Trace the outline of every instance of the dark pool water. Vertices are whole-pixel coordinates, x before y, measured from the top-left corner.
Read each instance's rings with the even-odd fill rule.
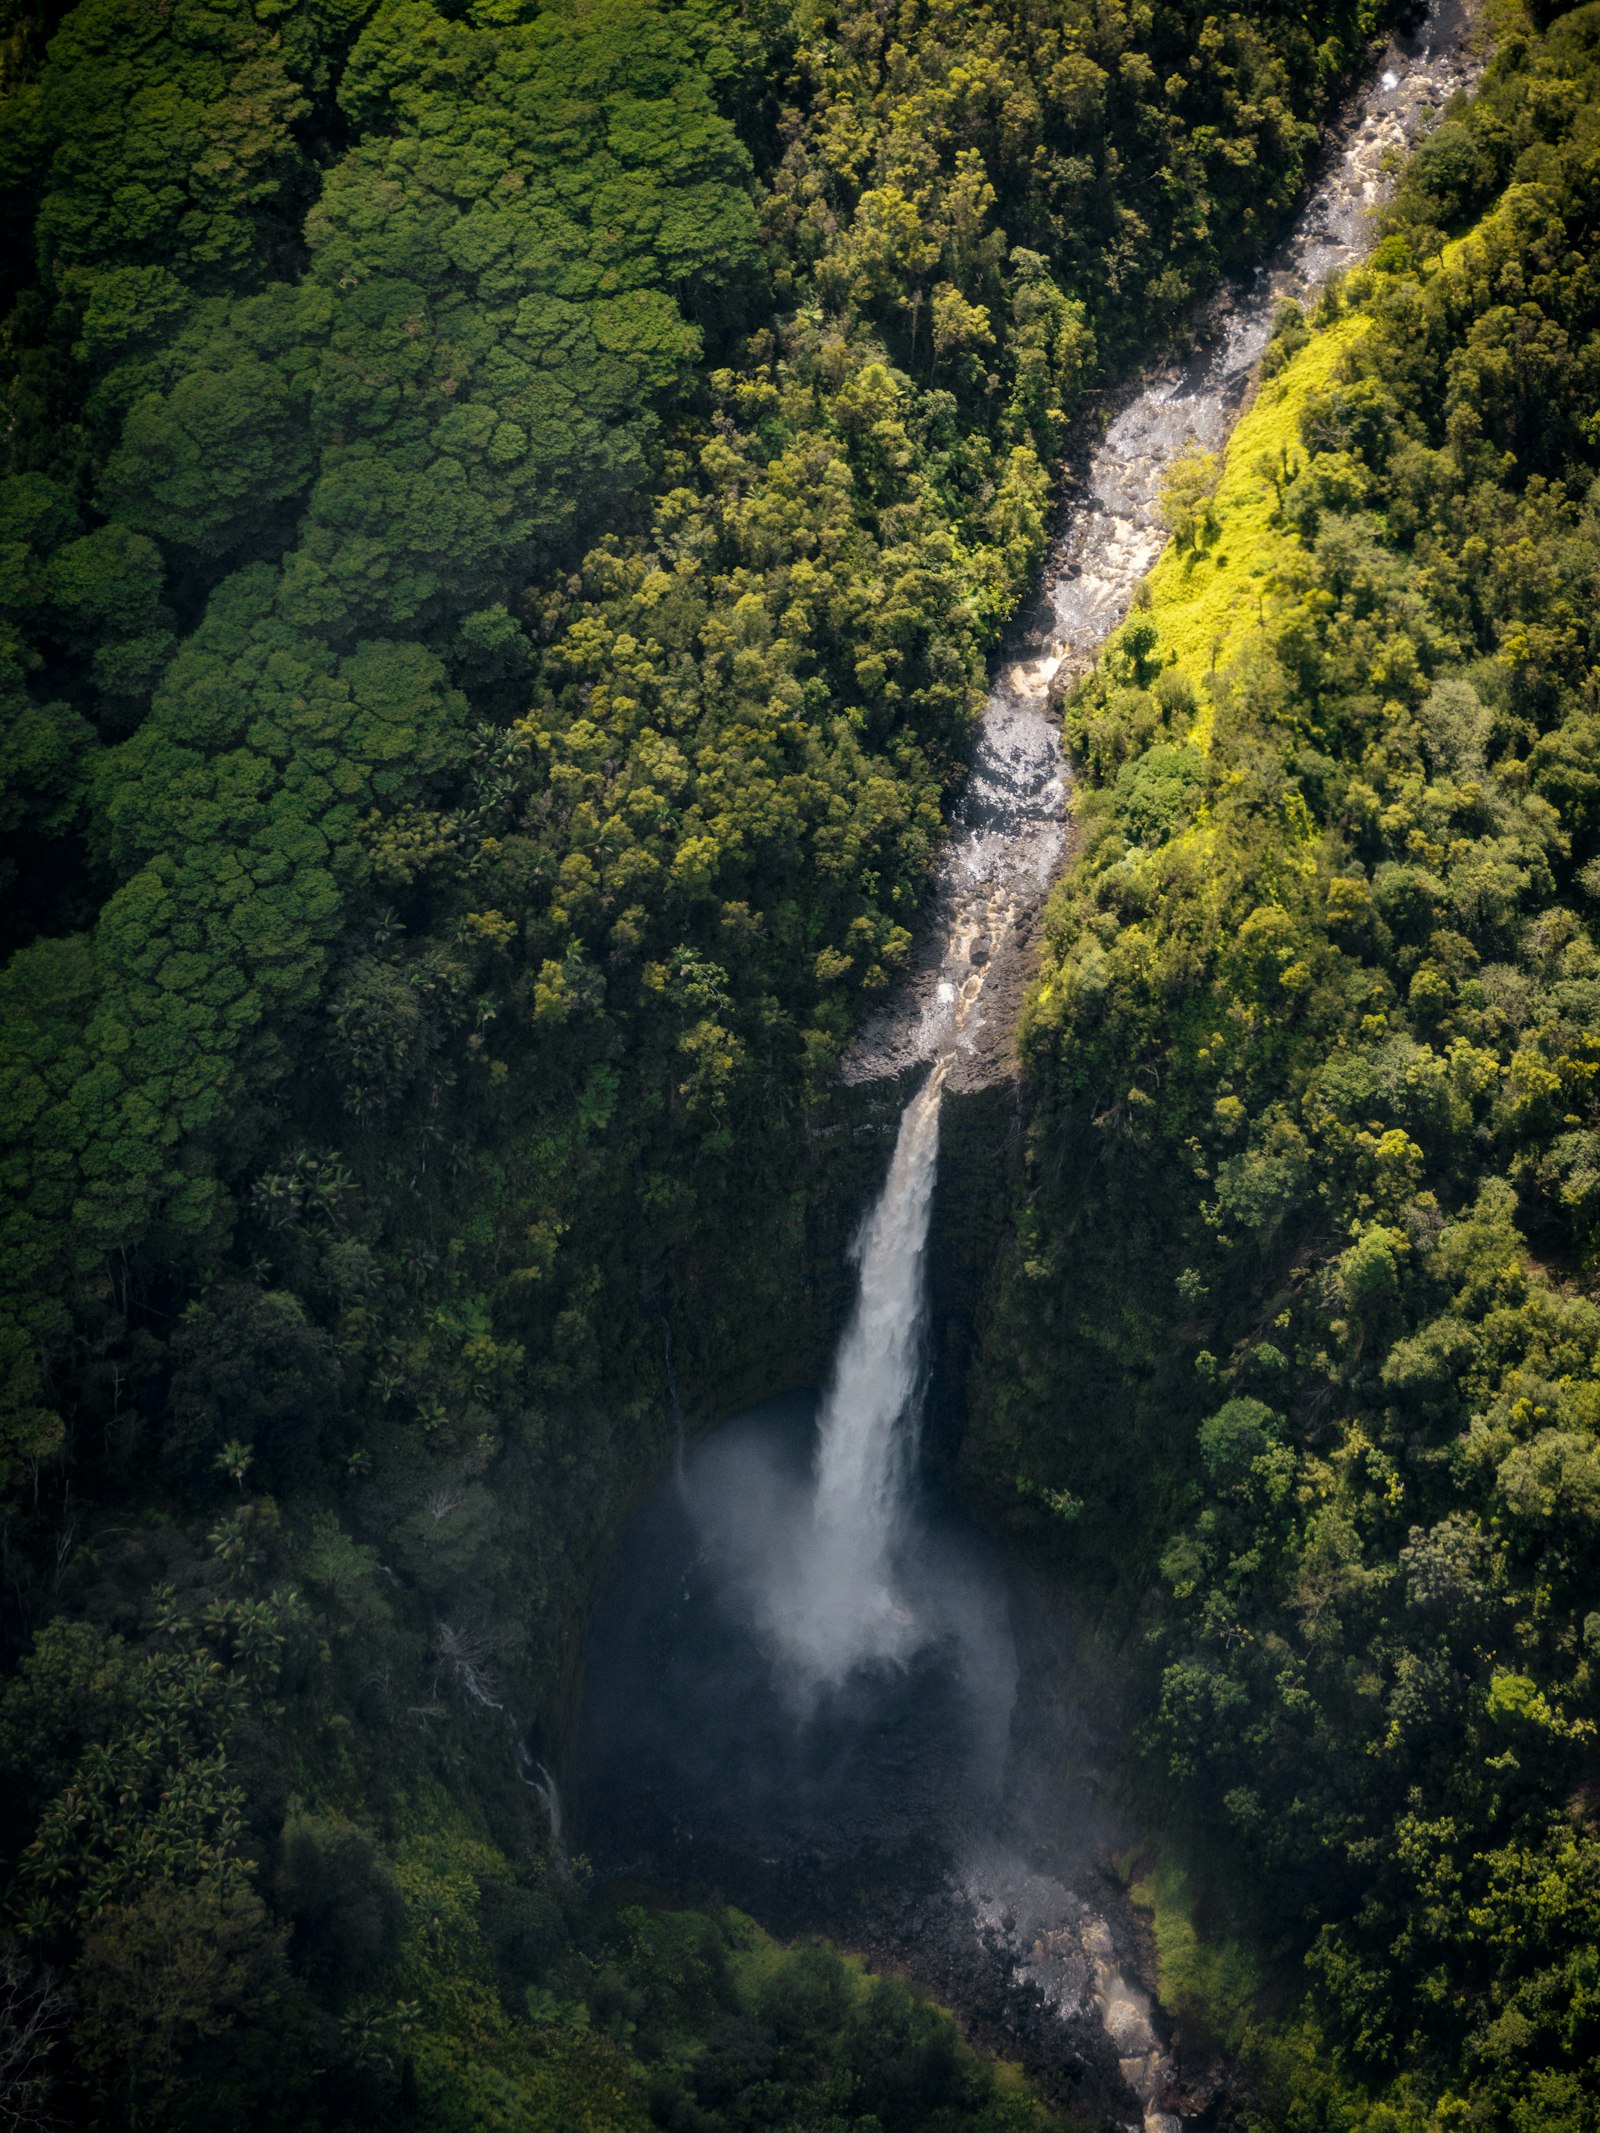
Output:
[[[933,1482],[920,1481],[894,1550],[897,1596],[916,1627],[905,1661],[863,1664],[836,1685],[809,1680],[773,1629],[773,1589],[808,1535],[817,1399],[800,1394],[767,1403],[732,1421],[699,1445],[628,1528],[592,1617],[572,1779],[577,1841],[601,1873],[636,1875],[686,1890],[716,1890],[773,1918],[808,1924],[832,1911],[843,1884],[936,1877],[962,1840],[995,1812],[1003,1783],[1017,1673],[1002,1568],[983,1537]]]

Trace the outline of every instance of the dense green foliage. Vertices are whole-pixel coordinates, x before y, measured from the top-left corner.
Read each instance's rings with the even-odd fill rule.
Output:
[[[434,8],[427,0],[85,0],[60,17],[7,16],[0,182],[14,246],[0,344],[0,812],[7,866],[0,1004],[0,1413],[7,1773],[1,1993],[37,2049],[2,2064],[13,2095],[95,2125],[838,2124],[1026,2123],[928,2013],[890,1987],[845,1988],[823,1958],[753,1985],[732,1954],[742,1928],[614,1916],[563,1884],[505,1720],[560,1730],[579,1613],[605,1542],[666,1446],[663,1321],[693,1393],[712,1398],[761,1323],[775,1373],[806,1353],[796,1176],[808,1102],[905,949],[997,634],[1041,555],[1051,463],[1096,379],[1272,228],[1375,10],[1009,1],[817,10],[653,0]],[[665,1997],[659,1949],[677,1932],[702,1950],[700,1998]]]
[[[453,1710],[443,1684],[490,1663],[482,1626],[419,1625],[373,1557],[323,1512],[296,1534],[270,1506],[243,1501],[195,1547],[170,1520],[101,1536],[80,1611],[46,1624],[0,1699],[0,1751],[15,1782],[11,1811],[32,1831],[13,1885],[14,1935],[0,1949],[0,2012],[42,2015],[39,2051],[0,2066],[6,2110],[19,2110],[30,2078],[72,2122],[190,2127],[339,2125],[673,2129],[693,2133],[761,2125],[945,2127],[1024,2133],[1042,2114],[962,2046],[950,2021],[889,1979],[870,1980],[822,1948],[780,1953],[732,1913],[673,1914],[588,1893],[585,1879],[531,1840],[502,1713]],[[66,2068],[48,2049],[71,2024]],[[52,1964],[77,1948],[69,1982]]]
[[[1341,19],[1323,41],[1165,10],[1048,24],[1024,16],[908,17],[895,44],[868,13],[816,33],[622,1],[597,12],[462,20],[393,3],[357,21],[177,13],[159,36],[113,9],[77,9],[5,112],[5,175],[33,213],[38,278],[14,305],[6,812],[19,855],[12,924],[45,935],[7,971],[6,1115],[16,1132],[5,1233],[15,1463],[56,1453],[82,1389],[57,1383],[62,1345],[85,1316],[114,1344],[98,1289],[109,1252],[203,1283],[227,1249],[250,1186],[298,1141],[347,1154],[380,1230],[397,1222],[351,1135],[420,1097],[460,1164],[537,1145],[543,1187],[507,1202],[490,1256],[456,1272],[493,1315],[508,1234],[556,1238],[593,1192],[584,1146],[614,1113],[622,1053],[643,1086],[621,1105],[630,1126],[667,1105],[661,1199],[682,1198],[685,1153],[719,1134],[744,1079],[752,1122],[819,1067],[900,951],[993,636],[1040,552],[1045,471],[1096,357],[1183,298],[1291,196],[1313,128],[1293,108],[1325,92],[1363,25]],[[568,1247],[559,1276],[579,1335],[594,1258]],[[583,535],[631,510],[636,527],[565,576]],[[760,70],[787,65],[798,106],[773,122]],[[684,394],[709,337],[741,360]],[[772,169],[759,189],[719,88]],[[512,1039],[539,1067],[508,1075]]]
[[[1311,322],[1285,314],[1262,391],[1209,507],[1069,713],[1083,853],[1050,907],[1048,951],[1023,1036],[1035,1102],[1031,1192],[988,1360],[977,1462],[996,1488],[1072,1492],[1064,1538],[1085,1572],[1136,1593],[1147,1661],[1146,1783],[1226,1900],[1212,1913],[1292,1964],[1304,1956],[1327,2049],[1276,2062],[1264,2125],[1575,2129],[1600,2114],[1600,1807],[1593,1784],[1600,1709],[1600,1314],[1595,1301],[1600,1180],[1600,769],[1596,382],[1600,382],[1600,10],[1507,40],[1480,100],[1442,125],[1411,167],[1373,264]]]

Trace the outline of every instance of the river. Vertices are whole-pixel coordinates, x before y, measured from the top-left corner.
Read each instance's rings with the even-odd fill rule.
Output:
[[[962,988],[975,966],[984,973],[983,998],[970,1011],[951,1086],[973,1086],[1005,1067],[1032,921],[1062,862],[1065,844],[1064,771],[1055,705],[1063,687],[1088,670],[1165,544],[1157,507],[1167,466],[1191,449],[1223,446],[1248,392],[1280,302],[1310,304],[1330,276],[1359,263],[1370,243],[1371,212],[1392,190],[1394,161],[1479,70],[1467,0],[1435,0],[1410,31],[1391,37],[1345,116],[1315,184],[1286,238],[1246,282],[1226,287],[1203,309],[1187,356],[1151,366],[1114,398],[1103,431],[1069,479],[1038,595],[1019,620],[991,686],[910,979],[866,1026],[843,1064],[848,1081],[870,1082],[936,1055],[948,1037]]]
[[[1004,1070],[1032,920],[1064,859],[1066,778],[1053,704],[1120,621],[1163,544],[1157,506],[1163,470],[1181,452],[1224,444],[1284,297],[1308,301],[1330,274],[1359,260],[1394,157],[1472,75],[1471,18],[1459,0],[1442,0],[1378,57],[1287,240],[1246,283],[1221,292],[1185,358],[1151,368],[1121,396],[1069,497],[1041,588],[994,676],[915,969],[847,1058],[846,1078],[872,1082],[928,1063],[903,1111],[888,1174],[858,1233],[856,1298],[824,1393],[766,1403],[697,1444],[628,1531],[592,1618],[573,1775],[581,1841],[601,1871],[695,1892],[721,1891],[781,1931],[823,1930],[909,1972],[959,2013],[973,2037],[1020,2060],[1046,2094],[1126,2133],[1167,2133],[1226,2121],[1226,2073],[1186,2052],[1154,1995],[1149,1939],[1107,1863],[1126,1836],[1106,1795],[1114,1696],[1088,1678],[1089,1657],[1056,1599],[1007,1561],[918,1464],[927,1365],[925,1264],[943,1102]]]

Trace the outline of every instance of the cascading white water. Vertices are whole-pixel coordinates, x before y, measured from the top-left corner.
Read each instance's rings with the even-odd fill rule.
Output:
[[[943,1040],[925,1081],[903,1111],[888,1176],[852,1247],[859,1274],[857,1295],[820,1416],[812,1513],[787,1553],[766,1562],[756,1583],[761,1614],[790,1665],[804,1702],[821,1686],[839,1684],[862,1662],[908,1659],[928,1634],[896,1585],[894,1558],[916,1448],[926,1309],[924,1265],[937,1163],[941,1103],[946,1080],[964,1044],[987,973],[986,959],[971,960],[976,943],[997,925],[1003,890],[972,899],[955,921],[951,947],[965,973],[941,987]]]
[[[864,1660],[905,1658],[919,1639],[915,1618],[896,1591],[892,1554],[914,1451],[920,1390],[925,1303],[924,1260],[937,1158],[940,1102],[947,1062],[941,1059],[903,1113],[888,1178],[853,1247],[860,1275],[857,1297],[820,1418],[813,1517],[788,1573],[771,1595],[771,1620],[788,1654],[811,1683],[837,1683]]]

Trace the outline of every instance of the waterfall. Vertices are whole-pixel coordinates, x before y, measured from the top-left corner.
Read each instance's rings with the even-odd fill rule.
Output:
[[[560,1796],[555,1780],[545,1764],[532,1758],[524,1748],[519,1758],[523,1781],[539,1795],[544,1806],[548,1823],[553,1858],[558,1869],[564,1873],[569,1864],[564,1839],[562,1810]]]
[[[788,1655],[810,1685],[837,1684],[862,1661],[904,1659],[920,1640],[916,1620],[896,1590],[893,1556],[915,1450],[920,1407],[925,1300],[924,1261],[938,1149],[940,1101],[949,1058],[941,1058],[902,1115],[890,1172],[856,1239],[852,1254],[859,1269],[857,1296],[821,1413],[811,1520],[798,1536],[794,1560],[769,1594],[769,1618]]]
[[[859,1274],[856,1298],[821,1412],[811,1512],[788,1553],[765,1567],[759,1599],[762,1614],[797,1676],[803,1702],[820,1686],[838,1685],[862,1662],[907,1660],[926,1635],[897,1586],[894,1562],[920,1423],[926,1302],[924,1268],[937,1159],[944,1084],[967,1038],[989,966],[982,944],[998,923],[1005,892],[986,886],[964,901],[951,926],[947,954],[951,974],[938,989],[939,1046],[927,1078],[903,1112],[888,1176],[851,1249]]]
[[[439,1623],[436,1633],[440,1650],[452,1664],[465,1695],[479,1708],[501,1714],[510,1730],[514,1757],[522,1782],[537,1793],[545,1809],[550,1835],[552,1856],[557,1869],[564,1873],[569,1865],[563,1837],[562,1809],[556,1782],[544,1763],[533,1758],[518,1724],[502,1700],[496,1697],[475,1660],[465,1651],[460,1634],[447,1623]]]
[[[666,1305],[663,1301],[658,1307],[662,1336],[664,1371],[669,1398],[669,1410],[673,1433],[674,1480],[681,1497],[685,1492],[685,1434],[683,1405],[675,1370],[672,1325]]]

